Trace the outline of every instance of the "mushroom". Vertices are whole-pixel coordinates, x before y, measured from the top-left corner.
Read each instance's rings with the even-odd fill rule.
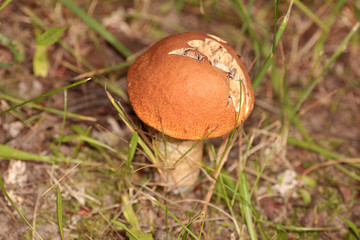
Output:
[[[132,107],[139,118],[147,125],[158,131],[155,137],[159,149],[162,154],[166,168],[163,172],[163,180],[170,189],[182,189],[193,186],[199,176],[203,151],[203,139],[222,136],[242,124],[252,111],[254,103],[254,94],[248,71],[235,52],[223,39],[210,34],[194,32],[189,32],[180,34],[172,35],[161,40],[151,47],[135,61],[129,69],[127,77],[127,89]]]

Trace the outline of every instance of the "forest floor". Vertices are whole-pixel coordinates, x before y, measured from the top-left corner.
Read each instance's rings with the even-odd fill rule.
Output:
[[[360,66],[360,5],[358,0],[338,1],[295,1],[291,9],[289,0],[278,4],[278,20],[275,19],[275,1],[245,1],[215,0],[183,1],[147,0],[143,1],[83,0],[35,1],[24,1],[0,1],[0,172],[2,181],[0,195],[0,239],[62,239],[81,239],[326,239],[360,239]],[[180,195],[167,192],[159,182],[157,166],[139,144],[133,158],[129,159],[132,148],[129,143],[133,133],[120,117],[107,92],[121,105],[123,110],[143,134],[148,131],[133,112],[126,91],[126,74],[131,61],[160,39],[169,35],[186,31],[211,33],[222,38],[238,52],[252,79],[256,79],[255,106],[250,118],[236,132],[210,200],[205,200],[213,181],[208,172],[216,171],[220,165],[216,160],[220,153],[219,149],[228,141],[228,137],[206,140],[203,161],[206,165],[194,187]],[[55,43],[45,46],[36,44],[42,34],[51,27],[66,27]],[[278,29],[287,26],[276,48],[274,61],[268,67],[264,64],[272,52],[275,22]],[[151,136],[144,134],[146,142],[152,151]],[[265,69],[265,75],[259,74]]]

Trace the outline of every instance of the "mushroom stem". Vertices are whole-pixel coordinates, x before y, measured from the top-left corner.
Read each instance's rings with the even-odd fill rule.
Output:
[[[203,155],[203,151],[204,143],[195,141],[184,140],[180,140],[167,136],[163,139],[162,135],[158,133],[156,137],[157,138],[158,148],[163,157],[164,161],[165,169],[163,172],[163,181],[166,183],[170,190],[178,190],[181,192],[185,191],[189,187],[194,186],[195,183],[200,173],[201,161]]]

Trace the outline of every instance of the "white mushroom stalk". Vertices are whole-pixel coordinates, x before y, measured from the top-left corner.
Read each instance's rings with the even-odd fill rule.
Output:
[[[174,193],[182,192],[186,191],[189,187],[194,186],[198,178],[200,172],[201,164],[201,160],[203,156],[203,151],[204,143],[202,142],[180,140],[166,136],[164,140],[162,134],[157,133],[156,136],[157,140],[158,148],[161,154],[165,160],[165,167],[162,172],[163,173],[162,180],[168,188],[168,189],[173,190]]]

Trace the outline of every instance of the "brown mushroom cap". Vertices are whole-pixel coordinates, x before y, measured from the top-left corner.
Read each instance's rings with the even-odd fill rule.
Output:
[[[127,88],[131,103],[137,115],[144,123],[169,136],[180,139],[198,140],[210,134],[206,137],[218,137],[234,129],[235,124],[239,125],[243,123],[253,109],[254,101],[254,94],[248,72],[234,50],[223,40],[210,34],[189,32],[170,36],[159,41],[138,58],[128,71],[127,82]],[[236,122],[238,115],[240,119]]]

